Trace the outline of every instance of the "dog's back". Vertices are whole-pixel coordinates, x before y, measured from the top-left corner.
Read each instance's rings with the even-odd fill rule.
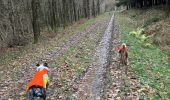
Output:
[[[36,86],[32,86],[27,92],[27,100],[45,100],[46,98],[46,92],[45,88],[38,86],[34,85]]]
[[[48,86],[48,71],[49,71],[47,63],[43,63],[41,64],[37,64],[37,70],[31,81],[29,83],[27,87],[27,100],[45,100],[46,98],[46,90]]]
[[[123,43],[119,46],[118,51],[120,55],[120,60],[121,64],[126,65],[127,65],[128,61],[128,49],[125,43]]]

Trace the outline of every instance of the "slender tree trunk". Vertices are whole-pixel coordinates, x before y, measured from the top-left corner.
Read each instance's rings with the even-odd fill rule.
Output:
[[[166,0],[166,7],[168,7],[168,1],[170,0]]]
[[[166,11],[168,13],[166,13],[168,17],[170,13],[170,8],[169,3],[170,1],[168,0],[166,0]]]
[[[77,14],[76,7],[77,7],[74,0],[73,1],[73,5],[74,17],[74,21],[77,21],[78,17],[77,19]]]
[[[32,0],[32,18],[33,18],[32,22],[34,37],[34,43],[37,43],[38,41],[38,39],[40,35],[40,24],[39,17],[38,13],[39,15],[40,4],[39,0]]]
[[[99,16],[100,12],[100,0],[97,0],[97,13]]]
[[[86,19],[88,15],[87,14],[87,0],[83,0],[83,6],[84,12],[84,16]]]
[[[90,18],[90,2],[91,1],[87,0],[87,17]]]
[[[92,16],[95,17],[96,17],[95,8],[95,1],[93,0],[92,3]]]

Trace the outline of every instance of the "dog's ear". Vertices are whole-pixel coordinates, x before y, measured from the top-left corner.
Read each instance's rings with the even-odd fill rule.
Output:
[[[36,64],[37,67],[41,66],[39,65],[41,64]]]
[[[46,67],[48,67],[48,64],[46,63],[42,64]]]

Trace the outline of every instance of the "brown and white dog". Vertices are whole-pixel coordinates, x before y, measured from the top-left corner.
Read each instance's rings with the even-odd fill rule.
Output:
[[[120,63],[123,65],[128,65],[128,48],[126,44],[124,43],[123,43],[119,46],[118,51],[118,52],[120,56]]]

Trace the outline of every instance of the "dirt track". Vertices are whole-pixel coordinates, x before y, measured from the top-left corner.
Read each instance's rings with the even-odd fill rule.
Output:
[[[90,26],[88,27],[84,30],[80,32],[79,32],[72,36],[64,43],[59,47],[56,47],[53,51],[49,51],[49,53],[43,54],[43,56],[41,55],[32,62],[32,60],[30,61],[25,59],[24,63],[22,63],[24,59],[21,59],[17,60],[14,62],[9,63],[9,66],[7,66],[3,65],[2,68],[4,67],[3,72],[1,74],[2,81],[1,79],[0,86],[2,87],[0,90],[0,99],[5,100],[10,98],[15,99],[24,99],[26,84],[24,83],[28,83],[34,73],[35,67],[34,69],[34,64],[43,60],[47,62],[51,65],[57,57],[59,57],[63,54],[71,47],[77,43],[81,42],[83,39],[89,36],[93,36],[94,35],[94,37],[91,37],[95,39],[96,37],[99,38],[98,36],[95,36],[95,34],[99,34],[97,33],[91,32],[94,31],[94,30],[102,28],[102,29],[106,27],[108,18],[104,18],[100,21],[94,23]],[[51,86],[51,88],[53,88],[53,91],[50,92],[50,87],[49,88],[49,99],[56,98],[55,94],[57,95],[57,93],[53,93],[56,90],[52,87],[56,85]],[[52,72],[57,72],[57,76],[58,75],[58,71],[55,70],[57,69],[51,69],[52,74],[54,75],[56,74]],[[52,81],[51,83],[56,83],[54,82],[57,80],[51,80]],[[16,67],[11,67],[14,66]],[[58,68],[57,70],[59,70]],[[57,77],[56,75],[55,77]],[[56,88],[58,88],[57,86]]]
[[[139,98],[137,91],[140,86],[138,80],[135,76],[129,66],[128,73],[125,73],[126,68],[125,66],[121,67],[119,65],[119,56],[116,50],[120,43],[120,30],[118,25],[116,21],[116,16],[113,14],[111,18],[108,16],[86,28],[83,32],[79,32],[72,36],[64,43],[60,47],[56,47],[53,51],[51,51],[43,56],[41,56],[34,61],[34,63],[28,61],[24,64],[22,64],[19,60],[14,63],[24,65],[22,66],[16,67],[20,70],[10,70],[6,69],[0,76],[5,80],[1,80],[0,86],[3,88],[0,91],[0,99],[5,100],[10,98],[16,100],[25,100],[25,92],[26,84],[31,78],[34,72],[35,68],[33,67],[27,67],[29,66],[33,66],[33,64],[40,61],[40,60],[44,60],[52,65],[55,61],[54,60],[62,55],[70,48],[74,45],[83,41],[83,39],[90,38],[96,40],[96,47],[93,52],[93,56],[91,66],[87,67],[84,75],[78,78],[70,79],[71,85],[69,86],[59,86],[57,77],[63,73],[63,68],[57,68],[53,67],[51,70],[51,79],[49,88],[47,92],[48,99],[52,100],[56,100],[56,98],[64,100],[68,99],[71,100],[102,100],[104,99],[109,100],[120,99],[118,98],[134,100]],[[64,92],[70,89],[75,90],[75,91],[68,94]],[[99,36],[99,32],[100,29],[107,30]],[[97,32],[93,31],[97,29]]]
[[[106,71],[108,64],[108,60],[110,48],[110,43],[112,35],[113,30],[114,14],[111,18],[104,35],[99,43],[99,44],[96,48],[95,52],[93,56],[93,62],[85,76],[80,84],[78,84],[79,86],[79,91],[73,95],[76,95],[76,99],[87,100],[100,100],[101,98],[101,92],[103,91],[103,87],[105,79],[104,75],[106,72]]]

